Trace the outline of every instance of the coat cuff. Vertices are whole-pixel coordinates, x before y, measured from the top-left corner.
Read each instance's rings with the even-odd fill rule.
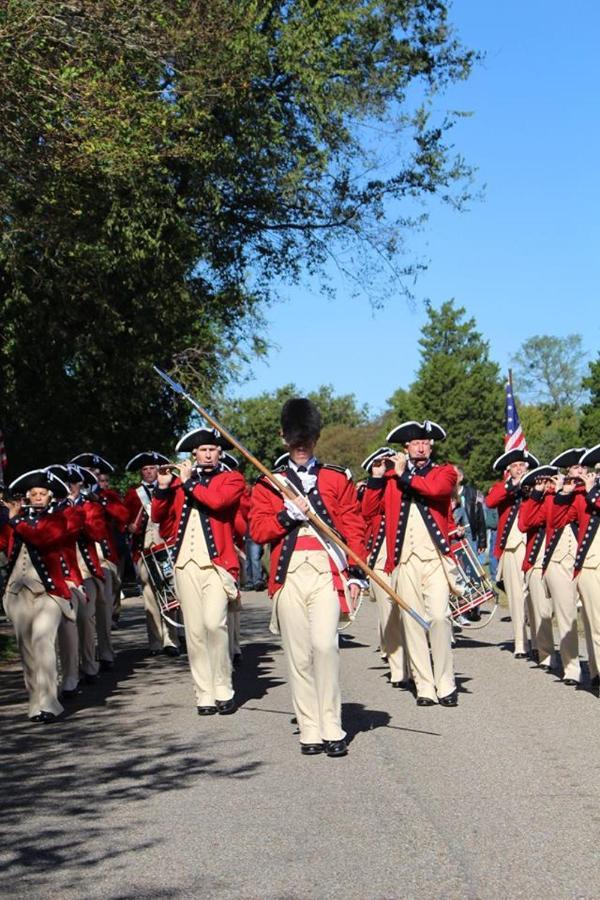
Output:
[[[291,531],[293,528],[302,523],[302,520],[296,520],[289,516],[286,509],[282,509],[281,511],[277,513],[276,518],[280,525],[288,531]]]
[[[595,502],[600,494],[600,484],[595,484],[590,490],[586,492],[587,499],[592,502]]]
[[[530,495],[530,498],[537,502],[542,502],[544,498],[545,495],[543,491],[533,489]]]
[[[413,477],[413,473],[409,472],[407,468],[403,472],[399,477],[398,475],[397,478],[401,485],[405,486],[409,486]]]
[[[24,517],[20,515],[16,515],[8,519],[8,524],[14,528],[17,525],[24,521],[25,519]]]
[[[366,487],[372,489],[382,489],[385,487],[386,481],[385,477],[381,476],[382,477],[369,476],[366,483]]]
[[[182,483],[183,490],[188,497],[192,496],[193,490],[196,483],[191,476],[186,481]]]
[[[169,497],[171,493],[171,486],[163,488],[156,487],[153,493],[153,497],[160,499],[165,499]]]
[[[569,505],[572,501],[572,494],[567,494],[557,493],[554,497],[554,503],[558,505]]]
[[[350,565],[347,570],[349,579],[357,581],[364,581],[366,577],[365,574],[361,568],[355,565]]]

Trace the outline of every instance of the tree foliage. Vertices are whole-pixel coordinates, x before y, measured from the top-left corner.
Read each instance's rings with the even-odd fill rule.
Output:
[[[583,395],[582,380],[585,354],[583,350],[581,334],[572,334],[565,337],[560,337],[549,335],[536,335],[527,339],[513,358],[515,383],[521,396],[530,402],[547,405],[556,410],[566,407],[578,407]]]
[[[589,402],[582,407],[582,414],[580,426],[580,436],[582,441],[586,446],[591,447],[600,443],[600,354],[597,359],[589,363],[589,370],[583,381],[583,388],[589,392]]]
[[[543,465],[547,463],[561,452],[570,447],[577,446],[580,440],[579,429],[580,416],[572,406],[563,406],[557,409],[547,404],[525,405],[519,407],[520,420],[527,442],[528,447]]]
[[[477,330],[475,320],[465,318],[465,308],[456,306],[452,300],[443,303],[437,310],[431,303],[427,305],[428,320],[424,325],[419,343],[421,348],[421,363],[408,396],[401,395],[404,416],[411,409],[410,419],[422,420],[428,418],[438,422],[447,432],[447,440],[435,450],[437,457],[460,464],[468,477],[479,485],[489,482],[491,475],[491,462],[502,451],[504,402],[502,384],[498,365],[489,358],[489,345]]]
[[[267,465],[271,465],[285,450],[280,431],[280,414],[283,403],[291,397],[303,396],[295,384],[290,383],[270,393],[264,392],[254,397],[230,400],[222,407],[221,416],[229,431],[256,456]],[[354,443],[354,434],[368,428],[368,409],[358,406],[354,395],[336,395],[331,385],[324,385],[305,395],[316,404],[320,411],[323,425],[322,435],[318,448],[319,455],[324,461],[347,465],[348,454],[345,450],[342,462],[329,456],[330,451],[336,453],[340,447],[339,438],[340,434]]]
[[[0,405],[11,456],[21,468],[58,459],[82,446],[98,448],[120,463],[133,451],[148,446],[166,446],[186,420],[187,411],[156,384],[150,365],[156,362],[186,379],[207,404],[217,405],[222,384],[248,356],[265,351],[259,311],[274,277],[296,277],[303,267],[315,272],[328,257],[336,240],[374,248],[374,258],[393,258],[407,220],[386,220],[388,200],[436,194],[460,201],[467,169],[446,143],[452,116],[434,117],[429,100],[449,81],[467,76],[475,57],[454,39],[443,0],[239,0],[14,0],[0,7],[0,105],[0,320],[2,328]],[[394,128],[399,148],[394,172],[379,178],[375,150],[363,139],[360,124],[385,120]]]

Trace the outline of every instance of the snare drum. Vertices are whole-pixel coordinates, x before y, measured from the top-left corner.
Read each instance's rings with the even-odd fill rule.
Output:
[[[175,592],[172,550],[174,544],[160,543],[143,550],[141,557],[148,572],[150,582],[158,604],[161,615],[166,622],[178,628],[184,628],[180,604]]]

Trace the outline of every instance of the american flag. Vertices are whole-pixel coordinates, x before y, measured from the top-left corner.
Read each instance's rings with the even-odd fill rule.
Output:
[[[527,445],[525,437],[522,430],[516,406],[510,381],[507,381],[506,385],[505,408],[505,451],[509,451],[515,449],[526,449]]]

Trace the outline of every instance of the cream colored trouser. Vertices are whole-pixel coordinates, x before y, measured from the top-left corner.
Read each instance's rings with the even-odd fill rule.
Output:
[[[87,600],[79,603],[77,611],[77,623],[82,672],[87,675],[96,675],[99,669],[99,665],[96,659],[96,609],[98,598],[104,589],[102,583],[98,578],[89,576],[83,580],[83,587]]]
[[[114,661],[114,653],[111,636],[113,610],[115,597],[119,590],[119,583],[117,566],[111,561],[103,559],[100,564],[104,575],[104,581],[99,583],[103,586],[98,593],[96,604],[96,625],[98,644],[99,660],[110,662]]]
[[[550,561],[546,569],[544,578],[552,600],[559,638],[559,649],[565,678],[571,679],[581,681],[581,671],[579,659],[577,609],[577,585],[573,577],[574,558],[569,556],[560,562]]]
[[[398,604],[389,597],[384,590],[371,580],[371,589],[376,601],[379,620],[379,630],[381,653],[386,656],[390,669],[390,680],[393,682],[408,681],[410,676],[403,621]],[[391,586],[391,576],[377,567],[376,573]]]
[[[339,649],[337,628],[340,614],[339,597],[334,587],[331,571],[319,572],[307,561],[292,572],[288,572],[283,586],[276,596],[278,620],[288,667],[293,704],[300,732],[300,742],[309,744],[343,739],[346,735],[341,726],[341,695],[339,679]]]
[[[532,645],[537,649],[539,665],[551,666],[554,649],[554,642],[552,622],[552,602],[547,591],[542,574],[541,566],[536,565],[525,573],[527,593],[530,603],[530,626],[532,637]]]
[[[583,618],[588,652],[590,677],[595,678],[599,673],[598,667],[600,660],[600,569],[583,567],[577,579],[577,585],[583,605]]]
[[[223,701],[233,698],[231,666],[227,620],[228,599],[220,577],[214,567],[200,567],[192,559],[182,568],[175,568],[175,584],[182,611],[185,628],[188,658],[192,675],[197,706],[214,706],[216,700]]]
[[[29,697],[29,718],[38,715],[43,711],[58,715],[64,710],[57,697],[57,673],[56,638],[62,616],[61,609],[55,600],[48,594],[34,594],[26,588],[22,588],[18,594],[5,594],[5,610],[13,624],[22,661],[24,678]]]
[[[402,612],[411,671],[414,678],[418,697],[425,697],[435,700],[439,697],[446,697],[455,690],[451,644],[452,632],[449,601],[449,587],[442,561],[439,557],[423,561],[413,554],[406,560],[401,562],[392,573],[392,584],[403,600],[412,607],[424,618],[430,620],[429,643],[427,633],[409,614]]]
[[[526,587],[522,567],[525,555],[525,544],[521,543],[514,549],[504,551],[501,558],[501,574],[508,600],[514,635],[514,654],[522,654],[527,652],[527,639],[525,621]]]
[[[136,564],[136,569],[142,588],[142,594],[144,603],[147,633],[150,650],[157,651],[167,646],[178,646],[179,642],[176,627],[166,623],[161,614],[157,600],[153,590],[147,568],[144,562],[140,559]]]
[[[58,631],[58,645],[62,679],[61,686],[62,690],[71,691],[76,689],[79,682],[79,639],[77,621],[62,616]],[[85,600],[77,586],[69,583],[71,590],[71,602],[75,614],[77,617],[79,604]]]

